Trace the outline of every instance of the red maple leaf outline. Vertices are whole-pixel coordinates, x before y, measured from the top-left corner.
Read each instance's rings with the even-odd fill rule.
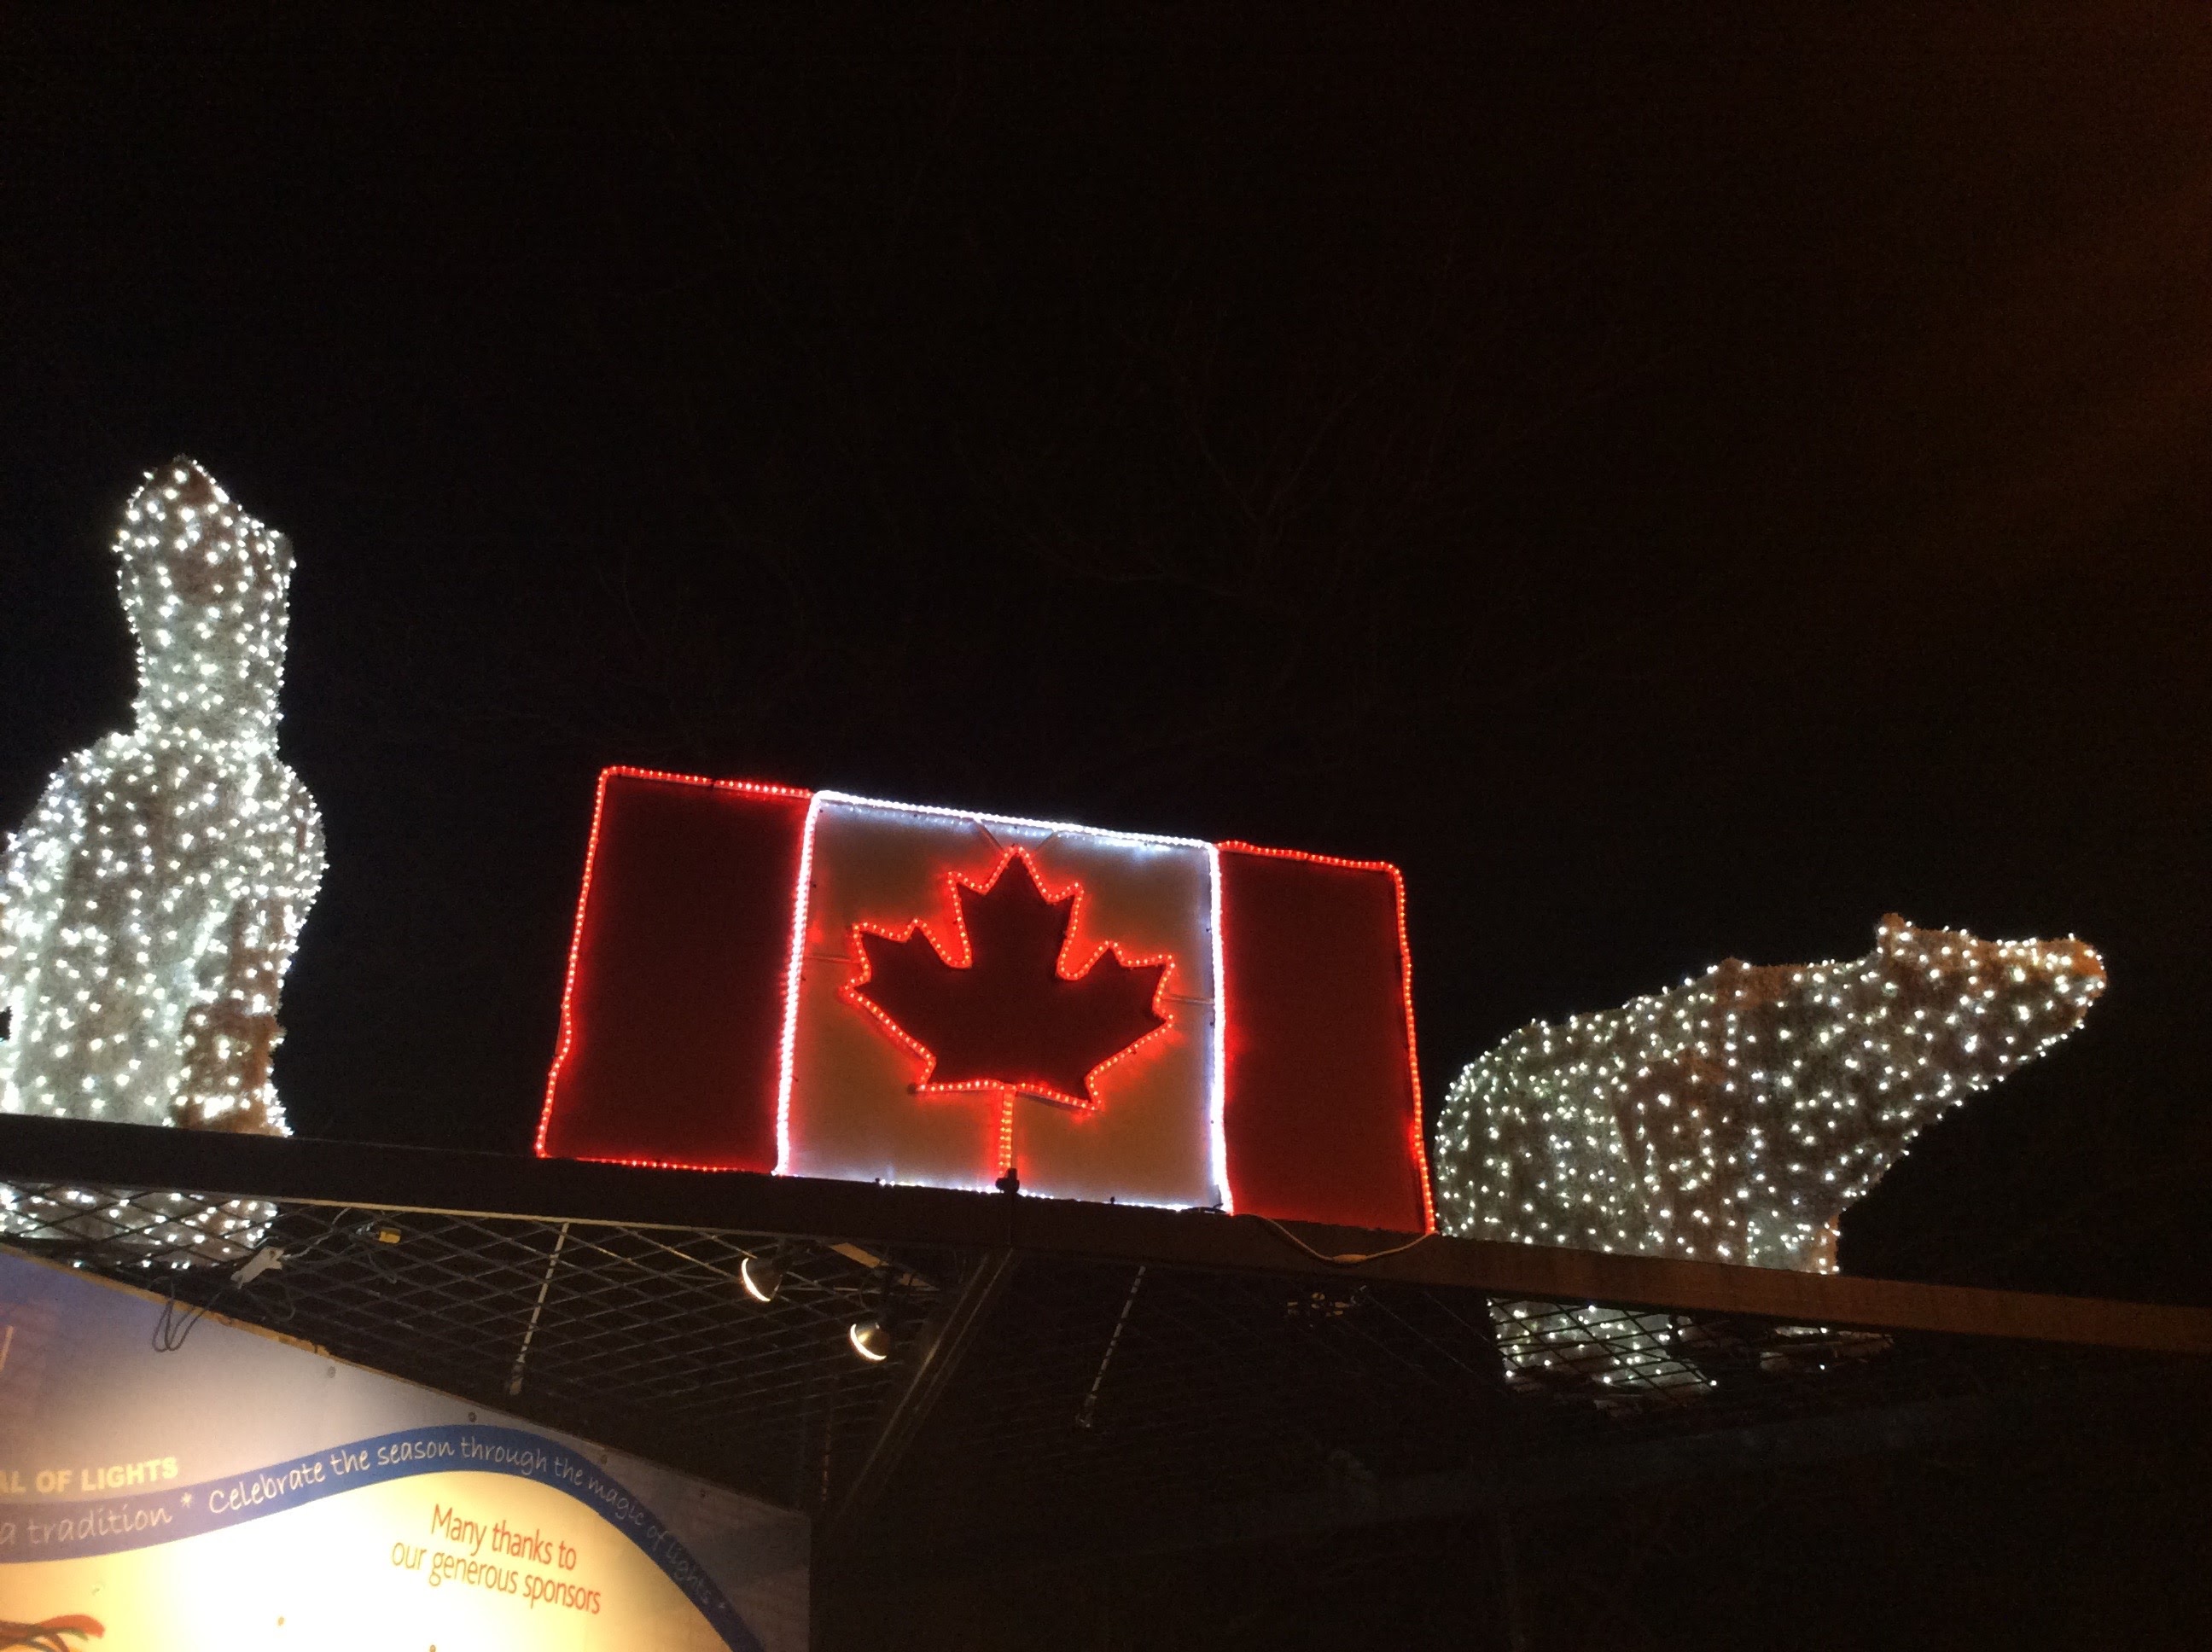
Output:
[[[1091,1090],[1099,1074],[1171,1029],[1176,1021],[1164,1004],[1177,962],[1172,953],[1134,957],[1125,955],[1117,942],[1100,942],[1078,970],[1067,966],[1088,892],[1078,878],[1056,890],[1048,888],[1034,857],[1022,846],[1006,847],[988,878],[981,884],[958,871],[945,872],[958,941],[957,957],[952,955],[928,924],[918,917],[900,930],[860,920],[851,926],[852,945],[860,960],[856,973],[840,991],[846,1001],[870,1014],[893,1038],[924,1060],[923,1076],[913,1087],[919,1095],[1010,1090],[1084,1112],[1096,1111],[1102,1104],[1094,1095],[1072,1096],[1045,1084],[1010,1085],[985,1078],[937,1084],[931,1082],[938,1055],[859,991],[873,977],[871,959],[858,937],[864,932],[902,944],[919,931],[947,968],[964,969],[974,967],[972,945],[965,926],[963,891],[988,896],[1018,856],[1045,902],[1055,906],[1073,896],[1054,971],[1063,981],[1081,981],[1109,951],[1124,969],[1164,965],[1150,1006],[1161,1023],[1087,1070],[1085,1092]]]

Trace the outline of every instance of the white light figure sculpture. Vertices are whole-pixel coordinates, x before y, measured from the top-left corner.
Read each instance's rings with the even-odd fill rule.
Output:
[[[1449,1088],[1439,1118],[1434,1168],[1441,1224],[1462,1236],[1833,1272],[1839,1220],[1938,1115],[2033,1060],[2078,1026],[2106,981],[2099,954],[2079,940],[1986,942],[1963,932],[1917,929],[1893,914],[1880,922],[1875,951],[1861,959],[1758,968],[1731,959],[1670,992],[1638,999],[1618,1011],[1525,1027],[1466,1068]],[[1493,1315],[1510,1375],[1534,1382],[1563,1376],[1634,1388],[1706,1385],[1682,1328],[1669,1315],[1537,1303],[1499,1303]]]
[[[129,502],[116,541],[122,603],[138,645],[135,726],[68,758],[0,859],[0,1000],[10,1020],[0,1048],[0,1111],[264,1133],[288,1133],[270,1072],[281,986],[325,865],[321,823],[312,797],[277,755],[277,729],[292,556],[288,541],[242,512],[198,464],[182,457],[150,476]],[[33,1213],[15,1209],[3,1225],[21,1231]],[[241,1211],[217,1225],[243,1228],[253,1213]]]

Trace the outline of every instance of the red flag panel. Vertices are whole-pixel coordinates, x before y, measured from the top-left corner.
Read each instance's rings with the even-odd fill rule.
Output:
[[[538,1139],[540,1155],[696,1168],[775,1170],[783,990],[801,844],[810,793],[799,790],[613,768],[602,774],[562,1011],[561,1036]]]
[[[1219,846],[1227,1032],[1224,1121],[1229,1179],[1240,1212],[1411,1232],[1434,1227],[1422,1133],[1401,879],[1395,867],[1227,843]]]

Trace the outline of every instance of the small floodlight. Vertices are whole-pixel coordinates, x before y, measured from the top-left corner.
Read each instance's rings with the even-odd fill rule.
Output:
[[[848,1341],[856,1353],[871,1363],[880,1363],[889,1357],[892,1344],[891,1335],[878,1315],[871,1314],[854,1321],[848,1328]]]
[[[740,1284],[746,1295],[756,1302],[765,1304],[774,1301],[780,1291],[783,1278],[781,1249],[759,1256],[747,1255],[741,1260],[739,1272]]]

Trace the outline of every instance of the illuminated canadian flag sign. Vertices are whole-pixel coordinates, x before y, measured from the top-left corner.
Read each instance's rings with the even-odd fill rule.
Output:
[[[556,1055],[537,1144],[542,1156],[988,1190],[1012,1168],[1024,1192],[1424,1232],[1431,1227],[1400,878],[1388,865],[895,803],[843,794],[616,768],[602,774]]]

